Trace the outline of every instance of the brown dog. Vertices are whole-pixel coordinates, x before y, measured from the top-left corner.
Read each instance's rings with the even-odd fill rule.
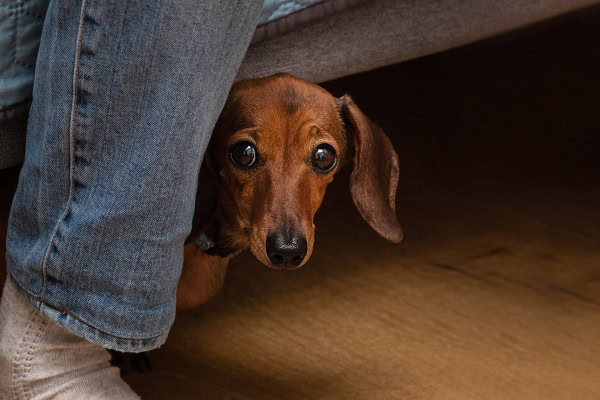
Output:
[[[384,238],[394,242],[402,241],[402,232],[395,213],[395,196],[398,177],[398,161],[396,153],[384,132],[361,112],[348,95],[337,99],[320,87],[287,74],[277,74],[264,78],[241,81],[233,86],[224,109],[217,123],[201,169],[191,239],[201,237],[205,252],[192,242],[186,245],[183,272],[178,285],[177,303],[178,309],[189,309],[206,302],[221,288],[230,254],[249,248],[256,258],[269,267],[295,269],[306,263],[312,253],[314,241],[313,218],[322,201],[326,187],[333,179],[334,174],[351,158],[354,163],[350,189],[355,205],[368,224]]]

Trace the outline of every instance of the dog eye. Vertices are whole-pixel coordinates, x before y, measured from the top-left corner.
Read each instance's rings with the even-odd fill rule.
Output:
[[[330,172],[334,168],[337,163],[337,158],[336,153],[333,147],[327,144],[319,144],[315,150],[312,157],[312,162],[313,166],[318,172],[325,173]]]
[[[257,152],[254,144],[248,141],[240,141],[232,146],[230,150],[230,157],[232,161],[237,167],[242,168],[249,168],[256,163],[257,156]]]

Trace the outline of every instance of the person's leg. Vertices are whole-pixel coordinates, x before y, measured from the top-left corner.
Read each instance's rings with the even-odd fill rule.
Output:
[[[104,347],[122,351],[146,351],[162,344],[174,319],[176,286],[181,270],[184,241],[190,230],[199,165],[211,133],[250,39],[262,5],[260,0],[223,2],[215,0],[197,2],[192,0],[138,1],[55,0],[50,2],[40,45],[28,131],[26,157],[10,216],[7,243],[8,272],[17,290],[45,317],[79,336]]]
[[[97,400],[112,399],[129,400],[139,398],[120,377],[118,368],[110,366],[110,354],[102,347],[87,341],[55,324],[39,313],[23,296],[19,294],[11,281],[7,279],[2,295],[0,306],[0,399],[44,399],[48,398]]]

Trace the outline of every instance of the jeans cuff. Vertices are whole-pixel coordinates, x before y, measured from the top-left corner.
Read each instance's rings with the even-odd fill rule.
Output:
[[[22,294],[41,314],[65,329],[93,343],[100,345],[105,348],[118,351],[138,353],[152,350],[164,344],[168,335],[169,329],[161,335],[154,337],[141,339],[133,338],[125,338],[116,336],[100,330],[84,322],[73,316],[66,311],[59,310],[26,291],[16,279],[9,273],[7,279],[11,279],[18,292]]]

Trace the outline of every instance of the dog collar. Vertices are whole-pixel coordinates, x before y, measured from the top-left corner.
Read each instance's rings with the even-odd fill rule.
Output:
[[[210,255],[217,255],[223,257],[233,258],[241,253],[243,251],[240,249],[234,250],[226,248],[222,246],[216,244],[206,233],[202,233],[198,238],[194,240],[194,241],[198,248]]]

